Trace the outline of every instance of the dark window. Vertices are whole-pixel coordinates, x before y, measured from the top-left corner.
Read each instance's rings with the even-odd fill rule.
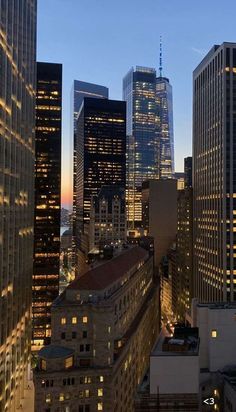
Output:
[[[75,339],[77,334],[75,333],[77,332],[72,332],[72,339]]]
[[[83,331],[83,338],[87,338],[87,331]]]
[[[90,405],[85,405],[85,412],[90,412]]]
[[[90,344],[86,344],[86,351],[90,351]]]
[[[61,335],[61,339],[65,339],[66,335],[65,332],[62,332]]]
[[[63,379],[63,384],[65,387],[66,383],[66,379]]]
[[[79,412],[84,412],[83,406],[79,406]]]
[[[83,352],[84,350],[84,345],[80,345],[80,352]]]

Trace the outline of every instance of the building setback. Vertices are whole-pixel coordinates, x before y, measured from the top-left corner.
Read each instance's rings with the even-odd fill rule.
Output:
[[[112,259],[95,267],[69,285],[53,304],[52,315],[52,344],[40,350],[39,355],[39,364],[34,373],[35,395],[35,411],[47,408],[54,412],[63,406],[64,410],[84,412],[102,411],[107,412],[120,411],[133,412],[135,391],[148,365],[150,353],[158,332],[159,322],[158,299],[158,288],[153,275],[153,257],[145,250],[139,246],[135,246],[123,251]]]
[[[36,155],[35,166],[35,214],[34,237],[34,262],[33,285],[33,307],[32,311],[33,319],[32,323],[33,327],[32,333],[33,349],[50,342],[51,330],[51,305],[54,299],[58,296],[59,290],[60,239],[61,185],[61,136],[62,104],[62,65],[51,63],[37,63],[37,85],[36,108],[36,138],[35,151]]]
[[[33,267],[33,225],[34,183],[34,138],[35,102],[36,16],[36,1],[23,0],[19,1],[1,1],[0,12],[0,63],[1,67],[0,86],[0,251],[0,410],[6,412],[14,412],[20,405],[21,399],[27,386],[28,368],[30,364],[31,326],[31,290]]]
[[[236,95],[234,91],[236,87],[236,43],[223,43],[221,46],[217,45],[212,48],[193,73],[193,187],[194,227],[193,236],[194,248],[193,253],[194,259],[193,263],[195,284],[195,295],[201,302],[236,301],[236,260],[235,256],[236,226],[236,143],[235,135],[236,131]]]
[[[89,242],[89,228],[91,204],[91,198],[99,193],[102,186],[107,185],[114,185],[126,188],[126,102],[103,99],[85,98],[78,117],[77,130],[77,170],[76,193],[76,232],[78,256],[78,270],[81,271],[83,266],[83,257],[87,255]]]

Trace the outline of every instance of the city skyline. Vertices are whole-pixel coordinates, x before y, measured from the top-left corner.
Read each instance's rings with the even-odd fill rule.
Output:
[[[110,89],[110,99],[122,99],[122,78],[131,66],[141,65],[159,68],[159,36],[163,35],[163,76],[169,77],[173,86],[176,171],[184,171],[183,161],[184,157],[191,155],[192,129],[191,121],[192,113],[192,72],[213,44],[220,44],[224,41],[233,40],[235,36],[233,20],[235,5],[231,2],[232,6],[225,10],[225,16],[228,20],[227,26],[219,24],[222,18],[220,1],[214,2],[214,8],[202,1],[191,5],[185,0],[177,4],[161,4],[153,0],[148,1],[147,7],[143,9],[141,1],[135,1],[135,9],[131,1],[129,5],[122,0],[116,5],[104,0],[102,8],[95,0],[90,1],[89,14],[87,4],[78,4],[75,0],[63,1],[50,0],[38,3],[38,60],[62,62],[64,67],[63,114],[63,162],[62,183],[63,191],[62,206],[68,206],[70,202],[72,182],[68,171],[69,149],[72,153],[72,133],[70,129],[70,90],[75,79],[104,85]],[[132,14],[132,31],[130,24]],[[107,36],[110,29],[111,34]]]

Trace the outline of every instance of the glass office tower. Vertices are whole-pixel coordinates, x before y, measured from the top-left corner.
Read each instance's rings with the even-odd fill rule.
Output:
[[[152,68],[141,67],[137,66],[135,70],[132,68],[123,79],[123,98],[127,103],[127,125],[128,145],[127,152],[128,156],[127,161],[127,212],[128,228],[140,227],[142,219],[142,205],[141,201],[142,193],[142,184],[144,180],[154,179],[159,177],[158,166],[158,147],[157,124],[156,84],[156,70]]]
[[[97,196],[102,186],[107,185],[115,185],[126,188],[126,102],[103,99],[84,98],[84,102],[80,111],[77,123],[77,160],[76,199],[76,226],[77,248],[82,251],[85,256],[88,252],[85,245],[88,234],[91,204],[91,196]]]
[[[97,98],[104,98],[108,99],[109,95],[109,90],[107,87],[91,83],[81,81],[77,80],[74,80],[72,91],[72,96],[73,104],[72,102],[73,120],[74,140],[73,155],[73,160],[74,158],[73,165],[73,209],[75,215],[76,205],[76,193],[75,189],[76,181],[76,138],[77,120],[80,108],[83,101],[84,97]]]
[[[236,43],[223,43],[212,48],[195,70],[193,74],[193,205],[194,226],[193,239],[194,248],[193,253],[194,259],[193,263],[195,286],[195,295],[201,302],[235,301],[236,297],[236,167]]]
[[[62,65],[50,63],[37,63],[37,85],[36,108],[35,179],[35,214],[34,237],[34,262],[33,285],[33,324],[32,337],[33,349],[38,349],[44,344],[50,343],[51,329],[51,316],[50,311],[53,300],[58,296],[59,290],[60,243],[61,179],[61,132],[62,110]]]
[[[157,132],[158,136],[159,148],[159,178],[174,178],[174,141],[173,118],[173,108],[172,87],[167,78],[163,77],[158,77],[156,80],[156,95],[157,103],[158,125]]]
[[[31,329],[31,291],[33,267],[33,231],[34,177],[34,134],[35,112],[36,24],[36,0],[9,0],[0,2],[0,410],[6,412],[14,412],[19,408],[24,391],[27,386],[27,374],[30,361]]]

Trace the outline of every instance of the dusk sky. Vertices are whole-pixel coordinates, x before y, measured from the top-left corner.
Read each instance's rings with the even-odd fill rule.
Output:
[[[71,200],[72,146],[71,120],[71,87],[74,79],[100,84],[109,87],[110,99],[122,99],[122,78],[131,67],[138,65],[159,68],[159,36],[163,36],[163,75],[169,78],[173,87],[174,105],[175,171],[183,171],[183,158],[191,154],[191,143],[192,127],[191,123],[192,109],[192,71],[201,60],[205,53],[215,44],[220,44],[224,41],[236,41],[236,27],[235,23],[236,3],[232,0],[228,1],[226,6],[220,0],[162,0],[52,0],[38,0],[38,61],[54,62],[63,64],[63,141],[62,202],[63,206],[69,207]]]

